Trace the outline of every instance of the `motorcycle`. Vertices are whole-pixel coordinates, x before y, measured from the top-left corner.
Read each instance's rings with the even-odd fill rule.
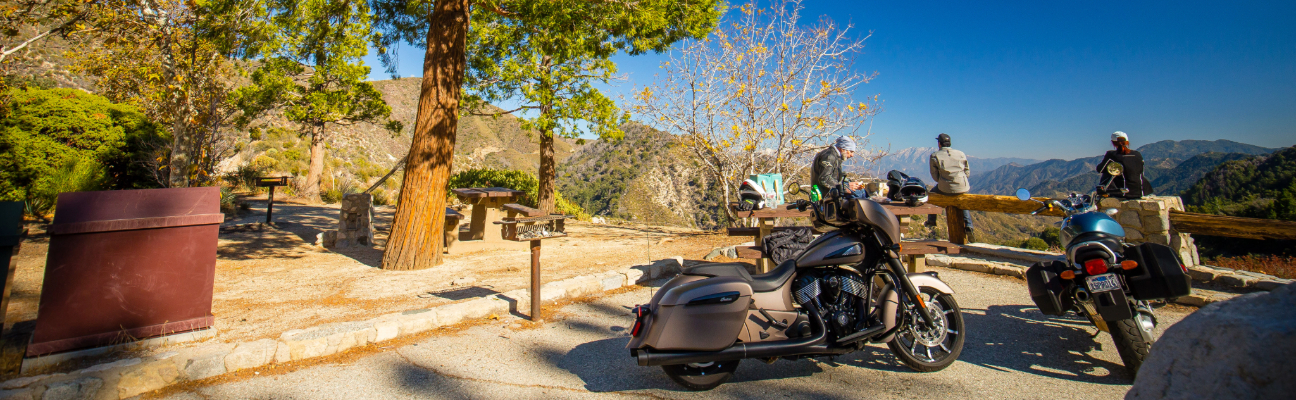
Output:
[[[1129,244],[1124,241],[1125,231],[1113,217],[1119,211],[1113,208],[1099,212],[1095,203],[1107,193],[1125,192],[1120,188],[1110,188],[1112,180],[1123,172],[1122,166],[1114,161],[1104,168],[1113,178],[1095,188],[1092,195],[1071,193],[1067,198],[1042,201],[1031,198],[1028,189],[1018,189],[1016,195],[1020,200],[1037,202],[1043,205],[1032,214],[1056,208],[1063,210],[1066,216],[1060,223],[1060,239],[1065,252],[1065,261],[1033,264],[1025,273],[1031,298],[1043,314],[1057,317],[1071,311],[1085,317],[1101,332],[1109,332],[1124,365],[1131,375],[1136,375],[1150,350],[1157,321],[1149,302],[1188,295],[1192,292],[1187,270],[1170,246],[1151,243]]]
[[[670,379],[690,390],[710,390],[729,380],[742,359],[758,359],[768,363],[781,359],[845,355],[863,349],[867,343],[887,343],[892,352],[908,367],[921,372],[941,371],[955,361],[962,351],[966,335],[964,321],[953,290],[934,273],[907,273],[900,261],[900,229],[896,216],[872,200],[852,198],[848,191],[841,187],[829,191],[820,202],[796,201],[798,210],[811,209],[814,221],[836,228],[812,241],[802,253],[764,274],[750,275],[742,263],[713,263],[686,268],[659,289],[649,303],[632,308],[634,319],[627,348],[640,366],[660,366]],[[790,192],[797,195],[798,186],[792,184]]]

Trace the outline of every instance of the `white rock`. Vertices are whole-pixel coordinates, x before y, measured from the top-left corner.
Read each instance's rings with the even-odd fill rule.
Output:
[[[1296,355],[1296,306],[1296,286],[1287,285],[1270,292],[1258,292],[1215,303],[1200,309],[1169,328],[1155,344],[1126,396],[1126,400],[1178,398],[1272,399],[1287,398],[1296,392],[1296,383],[1288,364]]]

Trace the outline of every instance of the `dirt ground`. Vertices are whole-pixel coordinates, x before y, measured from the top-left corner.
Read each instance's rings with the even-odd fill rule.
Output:
[[[384,314],[439,305],[469,298],[528,287],[530,255],[524,246],[447,255],[442,265],[419,271],[386,271],[381,269],[381,246],[327,249],[314,245],[317,233],[337,227],[338,206],[316,206],[276,202],[274,210],[275,227],[258,226],[254,223],[264,221],[264,201],[252,200],[252,212],[222,224],[218,244],[213,305],[218,342],[239,342],[278,337],[282,332],[334,322],[365,320]],[[752,240],[748,238],[678,228],[604,225],[575,222],[567,224],[569,237],[544,241],[541,261],[544,282],[623,268],[675,256],[698,261],[713,248]],[[21,247],[6,323],[35,320],[49,239],[42,226],[30,223],[31,234]],[[385,243],[394,207],[376,206],[377,244]],[[452,281],[462,278],[470,283],[452,286]]]

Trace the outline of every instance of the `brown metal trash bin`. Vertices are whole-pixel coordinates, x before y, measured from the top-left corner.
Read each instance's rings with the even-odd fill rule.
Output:
[[[218,229],[223,217],[219,210],[219,190],[215,187],[181,188],[65,193],[58,196],[54,221],[48,232],[51,236],[37,319],[27,357],[126,342],[133,340],[206,328],[213,324],[211,310]]]

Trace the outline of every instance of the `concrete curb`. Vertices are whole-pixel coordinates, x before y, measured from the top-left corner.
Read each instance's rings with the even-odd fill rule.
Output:
[[[336,323],[284,332],[278,338],[242,343],[220,343],[178,350],[150,357],[125,359],[66,373],[54,373],[13,379],[0,383],[0,400],[13,399],[35,400],[82,399],[116,400],[128,398],[184,382],[208,378],[245,369],[333,355],[355,348],[424,332],[433,329],[529,309],[529,296],[526,288],[435,307],[386,314],[370,320]],[[542,285],[542,301],[547,302],[576,298],[622,288],[677,274],[683,266],[683,258],[677,256],[644,265],[631,266],[622,270],[579,276]]]
[[[1290,284],[1294,280],[1277,278],[1272,276],[1245,271],[1239,271],[1223,268],[1203,265],[1188,268],[1194,281],[1217,283],[1232,287],[1256,290],[1272,290],[1282,285]],[[1012,264],[983,260],[972,259],[935,254],[925,255],[925,260],[927,265],[998,275],[1010,276],[1024,279],[1025,268]],[[1198,288],[1194,288],[1191,295],[1168,300],[1173,303],[1190,306],[1201,307],[1217,302],[1235,298],[1237,294]],[[999,253],[993,256],[1025,260],[1024,257],[1005,257]]]

